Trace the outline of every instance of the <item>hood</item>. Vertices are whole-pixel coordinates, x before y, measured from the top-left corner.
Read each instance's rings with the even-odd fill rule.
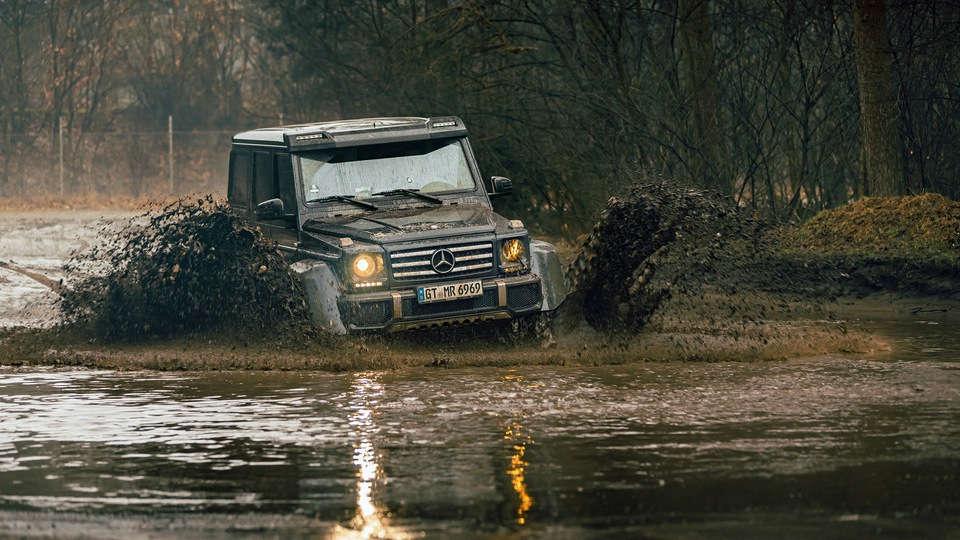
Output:
[[[337,237],[347,237],[360,241],[386,243],[423,237],[456,236],[472,234],[491,233],[499,228],[506,228],[510,222],[482,204],[458,204],[395,210],[377,211],[353,215],[308,220],[303,225],[303,231]]]

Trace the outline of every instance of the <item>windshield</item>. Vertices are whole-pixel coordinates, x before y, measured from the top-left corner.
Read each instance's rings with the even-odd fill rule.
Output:
[[[304,153],[299,156],[304,191],[307,202],[339,197],[363,199],[372,197],[379,193],[400,190],[412,190],[422,193],[432,193],[475,189],[475,184],[463,148],[458,140],[424,140],[314,151]]]

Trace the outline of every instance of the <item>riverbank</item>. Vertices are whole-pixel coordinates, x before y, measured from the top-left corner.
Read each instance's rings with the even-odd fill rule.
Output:
[[[794,358],[842,354],[881,359],[895,352],[886,338],[869,330],[871,321],[897,319],[907,322],[929,313],[960,314],[959,304],[933,299],[878,297],[840,299],[824,311],[795,306],[796,320],[763,321],[719,324],[698,318],[669,328],[659,327],[630,335],[615,335],[599,332],[582,323],[574,328],[558,329],[549,345],[535,337],[517,338],[509,327],[473,327],[385,336],[372,336],[316,340],[312,335],[266,339],[237,336],[196,336],[181,339],[151,340],[139,343],[106,343],[46,330],[6,329],[0,339],[5,344],[0,355],[0,365],[33,369],[37,367],[175,371],[288,370],[357,371],[429,367],[439,369],[490,366],[496,367],[546,365],[595,366],[647,362],[693,361],[726,362],[782,361]]]
[[[129,211],[0,212],[2,258],[0,272],[5,307],[0,307],[0,365],[172,370],[311,370],[350,371],[425,366],[443,368],[474,366],[593,365],[674,361],[771,361],[836,354],[882,357],[892,352],[888,340],[865,327],[864,321],[893,318],[911,319],[931,313],[960,313],[957,279],[960,212],[955,204],[937,196],[865,201],[824,213],[802,227],[768,228],[737,213],[726,202],[700,193],[642,188],[613,203],[576,254],[564,250],[577,291],[554,317],[552,336],[519,335],[509,325],[451,328],[425,333],[337,338],[298,324],[250,331],[227,324],[163,336],[106,334],[61,324],[57,288],[78,282],[63,265],[78,253],[98,246],[137,215]],[[136,259],[137,250],[108,253],[99,248],[102,260]],[[112,311],[110,320],[127,317],[124,305],[140,305],[135,296]],[[172,239],[194,238],[198,228],[176,227]],[[135,262],[148,270],[172,266],[154,258]],[[203,287],[231,290],[232,281]],[[73,296],[74,307],[84,308],[83,297]],[[208,304],[200,294],[195,301],[201,310]],[[167,317],[162,310],[146,317]],[[150,241],[167,241],[167,237],[153,236]],[[896,228],[902,221],[914,229]]]

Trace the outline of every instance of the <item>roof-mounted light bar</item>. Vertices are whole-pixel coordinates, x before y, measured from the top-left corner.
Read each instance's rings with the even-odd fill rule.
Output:
[[[315,131],[313,132],[302,132],[298,134],[285,134],[284,138],[289,147],[310,147],[316,145],[327,145],[333,143],[333,137],[326,131]]]
[[[453,120],[445,120],[443,121],[437,121],[432,123],[432,127],[435,128],[453,127],[457,125],[457,122]]]
[[[324,138],[326,136],[322,133],[316,133],[312,134],[300,135],[295,136],[295,141],[299,142],[304,141],[315,140]]]

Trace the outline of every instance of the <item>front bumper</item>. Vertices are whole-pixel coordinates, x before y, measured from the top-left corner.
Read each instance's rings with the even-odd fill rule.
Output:
[[[351,331],[385,331],[390,332],[471,323],[489,320],[508,319],[541,311],[543,297],[540,278],[532,273],[527,275],[491,279],[483,281],[483,292],[481,296],[422,304],[418,302],[415,288],[365,293],[345,294],[339,298],[338,305],[344,326]]]

